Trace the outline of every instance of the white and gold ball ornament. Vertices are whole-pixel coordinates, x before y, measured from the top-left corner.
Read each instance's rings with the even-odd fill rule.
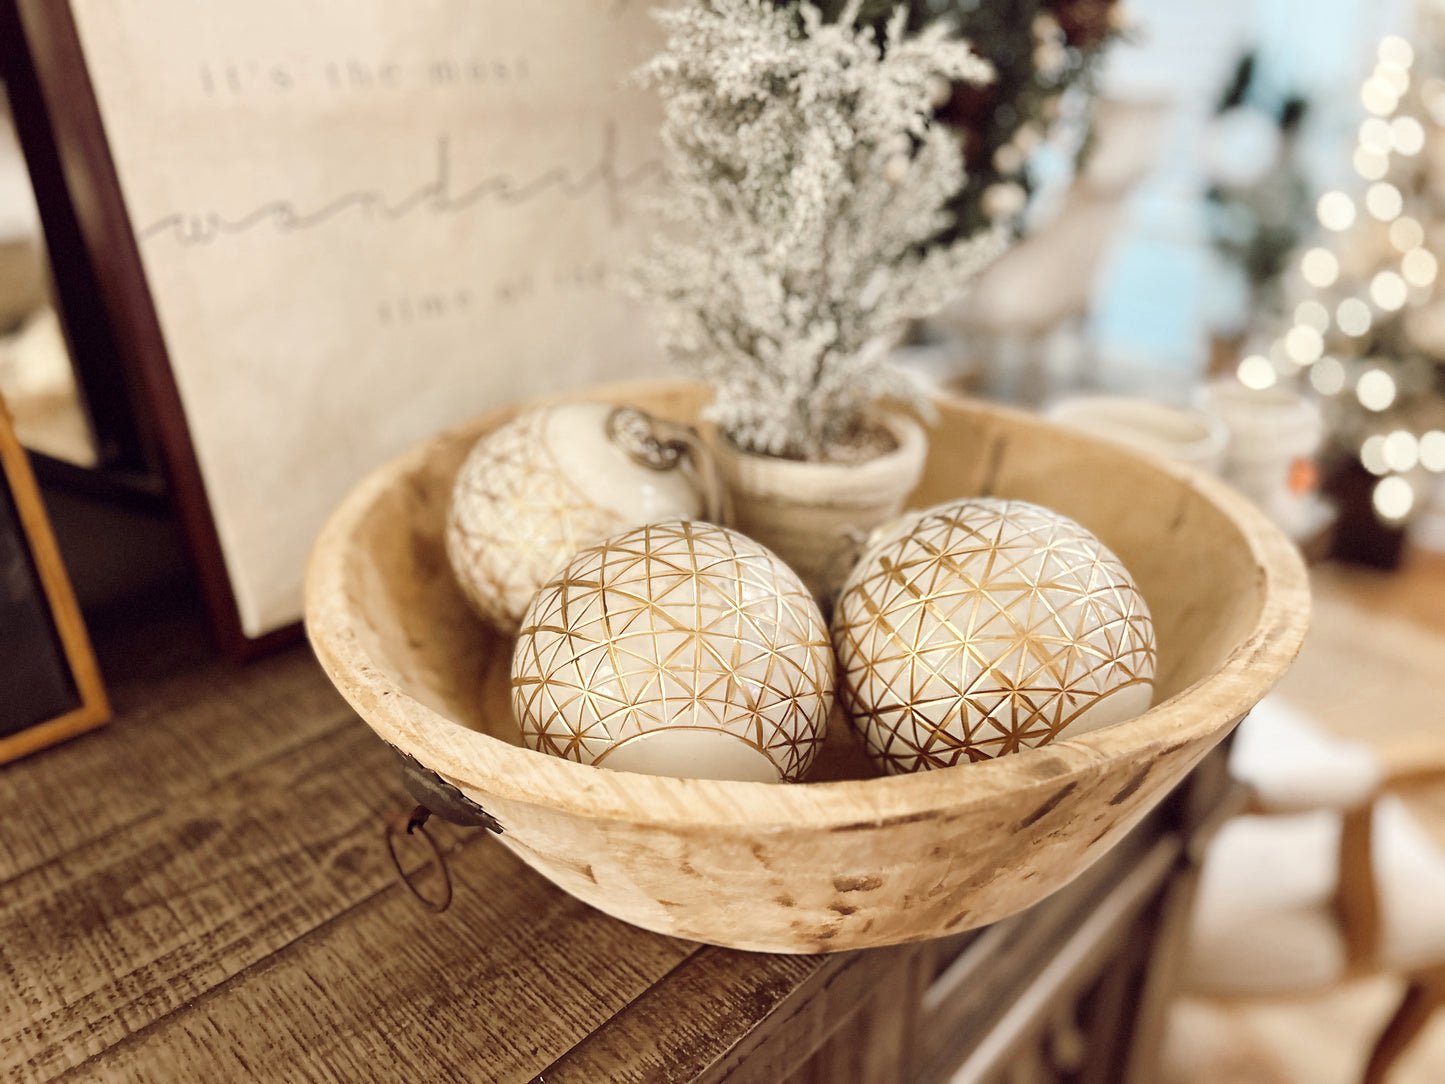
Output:
[[[911,513],[882,529],[850,576],[836,604],[831,632],[840,667],[840,696],[871,757],[891,775],[988,759],[1131,718],[1149,709],[1156,656],[1154,626],[1143,598],[1126,568],[1095,536],[1070,518],[1029,502],[974,497]]]
[[[770,551],[733,530],[697,521],[675,520],[638,527],[579,551],[556,577],[539,591],[525,615],[512,660],[513,707],[524,741],[529,747],[587,764],[651,774],[773,782],[798,780],[809,767],[822,741],[833,699],[834,661],[823,616],[797,575]]]
[[[692,517],[707,514],[693,448],[682,439],[683,427],[660,422],[639,411],[600,403],[574,402],[532,408],[480,439],[469,453],[454,482],[445,535],[447,556],[459,585],[475,610],[508,632],[514,632],[534,594],[579,548],[641,523],[677,516]]]

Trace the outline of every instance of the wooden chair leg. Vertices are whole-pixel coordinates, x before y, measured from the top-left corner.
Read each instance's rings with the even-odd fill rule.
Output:
[[[1445,967],[1410,976],[1408,987],[1396,1011],[1377,1040],[1364,1073],[1363,1084],[1384,1084],[1390,1070],[1418,1036],[1433,1013],[1445,1005]]]

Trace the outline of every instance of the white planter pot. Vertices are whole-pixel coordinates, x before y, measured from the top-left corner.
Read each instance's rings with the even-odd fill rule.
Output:
[[[801,578],[826,610],[858,557],[871,530],[900,514],[907,498],[919,481],[928,449],[923,427],[906,415],[892,414],[880,419],[894,435],[898,445],[889,453],[857,463],[822,463],[775,458],[742,451],[725,438],[716,441],[716,460],[727,495],[729,524],[777,553]]]

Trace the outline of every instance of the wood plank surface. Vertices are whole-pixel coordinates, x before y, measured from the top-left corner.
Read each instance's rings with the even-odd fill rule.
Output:
[[[537,1075],[533,1084],[581,1084],[601,1080],[631,1084],[672,1080],[781,1081],[809,1058],[855,1009],[869,982],[887,974],[893,954],[890,950],[811,957],[739,953],[706,946],[608,1023],[606,1030],[593,1036]],[[841,1002],[837,988],[841,981],[846,988]],[[756,1030],[765,1018],[768,1027]]]
[[[0,1065],[38,1076],[62,1069],[158,1019],[395,881],[376,829],[389,808],[400,803],[392,758],[363,727],[340,728],[229,779],[195,801],[169,804],[158,812],[45,862],[5,884],[6,906],[0,926],[5,961],[0,966],[0,1002],[23,1006],[23,1018],[9,1021],[0,1040]]]
[[[428,829],[447,854],[455,886],[453,909],[440,917],[423,907],[398,881],[381,839],[384,817],[409,807],[392,753],[347,708],[304,648],[241,666],[211,658],[188,616],[135,633],[132,675],[115,686],[116,724],[0,772],[0,1078],[23,1081],[68,1077],[99,1080],[392,1079],[408,1064],[425,1065],[424,1078],[525,1080],[556,1059],[696,950],[696,946],[625,926],[580,904],[531,872],[484,834],[433,821]],[[425,854],[413,843],[401,849],[410,870]]]
[[[807,1080],[902,1080],[914,1034],[907,1012],[936,973],[937,946],[915,946],[823,957],[767,956],[700,947],[616,922],[559,891],[484,834],[432,822],[454,878],[454,906],[440,917],[422,907],[396,879],[380,839],[384,816],[408,807],[391,754],[339,700],[304,648],[242,667],[216,661],[183,640],[141,632],[138,677],[116,685],[117,724],[0,773],[0,815],[6,818],[0,888],[0,1075],[20,1081],[66,1079],[108,1081],[461,1079],[484,1081],[780,1081],[800,1071]]]
[[[394,883],[186,1006],[93,1057],[67,1077],[76,1080],[212,1081],[242,1078],[283,1081],[457,1080],[510,1082],[529,1080],[695,951],[695,947],[618,923],[567,896],[523,867],[510,853],[483,837],[468,844],[451,862],[456,891],[453,907],[440,917],[427,911]]]
[[[1314,615],[1298,660],[1279,682],[1277,693],[1333,733],[1348,740],[1365,740],[1387,753],[1393,745],[1415,741],[1438,742],[1445,681],[1445,554],[1411,553],[1398,574],[1329,564],[1314,570]]]
[[[181,644],[156,643],[155,653],[164,658],[192,661],[160,677],[112,685],[113,725],[0,772],[0,886],[34,866],[158,812],[171,803],[203,793],[222,781],[340,727],[365,730],[303,649],[265,659],[248,668],[220,662],[195,663],[186,643],[205,642],[205,632],[190,621],[173,620],[163,625]],[[125,666],[111,654],[112,671],[125,673]]]
[[[213,659],[184,620],[121,629],[130,654],[99,642],[103,663],[129,676],[114,681],[115,724],[0,771],[0,1079],[126,1081],[330,1080],[605,1081],[903,1081],[920,1052],[917,1024],[923,991],[957,950],[988,931],[941,943],[814,957],[738,953],[671,939],[608,919],[540,878],[484,833],[431,824],[452,873],[455,902],[442,916],[427,910],[398,882],[381,841],[384,816],[409,808],[392,755],[343,704],[304,647],[241,666]],[[977,1013],[941,1013],[969,1047],[1020,979],[992,967],[976,976]],[[419,864],[422,849],[406,848],[406,865]],[[976,999],[950,997],[950,1010]]]
[[[835,1026],[831,1039],[794,1077],[798,1084],[916,1084],[917,1041],[923,1025],[918,1009],[927,985],[924,976],[930,954],[924,947],[912,946],[895,954],[895,962],[883,976],[848,976],[851,985],[862,990],[852,998],[858,1010],[848,1015],[846,1002],[832,1007]]]

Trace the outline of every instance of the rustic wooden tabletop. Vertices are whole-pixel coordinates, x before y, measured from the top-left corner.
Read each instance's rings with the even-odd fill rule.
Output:
[[[443,915],[426,910],[397,878],[381,839],[385,818],[410,809],[393,756],[341,701],[303,645],[243,666],[214,658],[195,613],[184,608],[95,630],[117,715],[108,727],[0,769],[0,1075],[8,1079],[279,1080],[461,1079],[510,1081],[717,1080],[746,1065],[739,1078],[777,1081],[813,1058],[813,1079],[895,1076],[899,1046],[919,1039],[907,1020],[876,1007],[912,1003],[975,933],[927,953],[909,947],[819,958],[734,953],[670,939],[611,920],[552,887],[481,832],[432,823],[454,881],[454,902]],[[1343,663],[1322,656],[1359,649],[1358,626],[1401,581],[1325,569],[1316,573],[1322,603],[1305,666],[1317,675]],[[1094,913],[1105,889],[1094,886],[1088,911],[1040,913],[1012,941],[1033,946],[1015,970],[1032,981],[1060,952],[1076,916]],[[848,1074],[814,1056],[844,1024],[855,1037]],[[1142,883],[1135,900],[1110,913],[1115,925],[1133,923],[1149,886]],[[1428,563],[1410,600],[1443,581]],[[424,852],[412,844],[401,851],[407,868],[423,866]],[[955,981],[956,1017],[961,1020],[970,983]],[[1286,684],[1309,697],[1308,673]],[[1414,665],[1405,647],[1396,647],[1394,665]],[[995,986],[999,1002],[1027,998],[1014,992]],[[418,887],[435,890],[434,873],[423,871]]]
[[[244,666],[211,658],[201,626],[185,612],[97,635],[106,672],[126,675],[111,686],[117,716],[103,729],[0,770],[0,1076],[39,1081],[69,1071],[82,1080],[366,1079],[587,1080],[606,1075],[596,1068],[620,1056],[639,1073],[666,1062],[668,1080],[721,1072],[747,1049],[750,1031],[786,1004],[816,1013],[821,992],[861,999],[888,963],[889,953],[804,959],[728,952],[663,937],[606,918],[553,887],[479,832],[431,823],[454,880],[454,904],[442,915],[428,910],[400,883],[381,838],[386,816],[410,809],[393,755],[344,705],[303,645]],[[414,844],[399,849],[407,869],[424,866],[425,852]],[[418,888],[435,892],[435,873],[423,869]],[[610,1020],[606,1042],[583,1043]]]

